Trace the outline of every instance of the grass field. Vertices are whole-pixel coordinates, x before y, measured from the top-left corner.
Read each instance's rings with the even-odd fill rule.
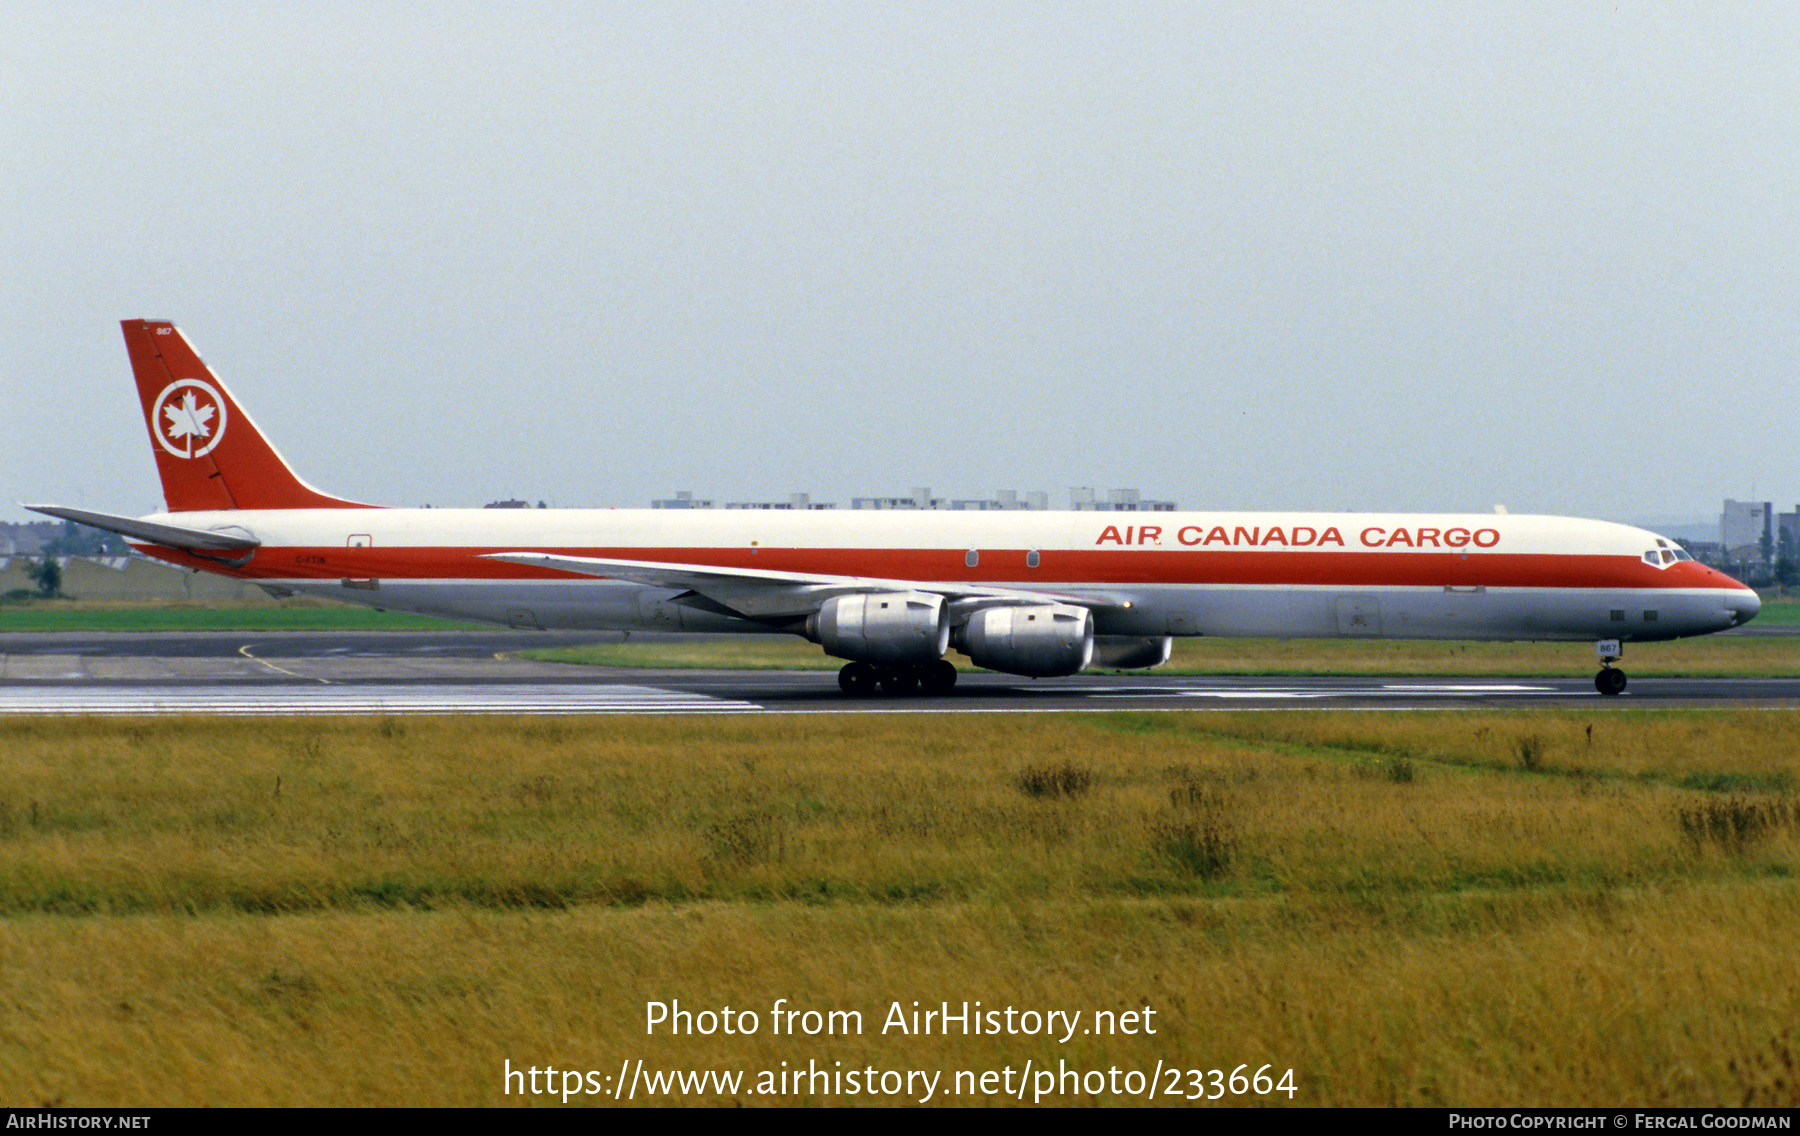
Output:
[[[1186,1070],[1292,1070],[1296,1105],[1800,1104],[1794,934],[1800,922],[1800,716],[1785,711],[1393,714],[1338,713],[685,719],[10,720],[0,733],[0,1080],[10,1104],[557,1104],[505,1088],[505,1067],[594,1071],[596,1087],[628,1061],[668,1069],[828,1069],[942,1071],[935,1104],[1006,1099],[950,1094],[956,1071],[1116,1068],[1188,1093]],[[967,1001],[992,1009],[1154,1011],[1154,1035],[883,1035],[887,1011]],[[646,1034],[646,1002],[758,1011],[755,1034]],[[769,1008],[780,998],[793,1008],[861,1012],[861,1032],[776,1037]],[[650,1102],[891,1103],[894,1097],[829,1095],[639,1094]],[[1053,1103],[1128,1103],[1114,1096],[1053,1097]]]
[[[1765,625],[1793,626],[1800,625],[1800,599],[1772,598],[1765,596],[1763,606],[1755,621]]]

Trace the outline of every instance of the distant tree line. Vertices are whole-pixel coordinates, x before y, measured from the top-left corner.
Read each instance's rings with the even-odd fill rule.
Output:
[[[130,550],[121,536],[67,521],[46,522],[0,523],[0,542],[12,541],[21,555],[77,556],[82,557],[116,556],[129,554]]]
[[[41,551],[44,556],[65,556],[92,557],[125,555],[130,553],[129,547],[119,535],[72,522],[64,521],[59,534],[45,543]]]
[[[62,597],[63,572],[58,557],[94,557],[128,555],[131,550],[118,535],[66,521],[59,524],[48,522],[5,526],[7,536],[18,541],[21,535],[40,538],[42,543],[23,571],[35,587],[8,591],[3,598],[14,602]]]

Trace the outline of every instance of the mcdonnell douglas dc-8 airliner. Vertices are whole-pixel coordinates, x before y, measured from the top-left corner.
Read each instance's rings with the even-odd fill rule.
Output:
[[[1610,696],[1625,690],[1621,644],[1707,634],[1744,624],[1760,611],[1757,594],[1653,533],[1620,524],[1549,516],[1512,515],[1189,512],[1182,513],[425,509],[376,507],[325,494],[298,478],[172,323],[129,319],[122,324],[168,509],[139,519],[58,506],[30,506],[34,511],[119,533],[139,551],[170,563],[253,582],[279,597],[299,593],[436,616],[538,628],[798,634],[844,662],[838,682],[848,694],[947,692],[957,680],[951,649],[986,669],[1027,677],[1068,676],[1088,668],[1143,669],[1167,662],[1175,636],[1595,641],[1599,662],[1596,689]]]

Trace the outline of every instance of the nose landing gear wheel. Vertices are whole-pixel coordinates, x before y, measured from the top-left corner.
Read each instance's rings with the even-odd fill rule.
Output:
[[[1597,673],[1594,680],[1597,691],[1601,694],[1607,696],[1617,696],[1625,690],[1627,685],[1627,677],[1624,671],[1609,666],[1604,668]]]

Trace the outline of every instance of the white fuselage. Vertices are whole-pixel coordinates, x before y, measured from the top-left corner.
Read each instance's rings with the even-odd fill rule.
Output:
[[[423,614],[543,628],[770,632],[796,629],[687,602],[684,591],[488,559],[495,554],[528,552],[761,571],[1008,588],[1067,597],[1093,610],[1095,634],[1107,636],[1183,635],[1501,640],[1654,640],[1709,633],[1743,623],[1759,609],[1754,591],[1689,559],[1651,532],[1607,522],[1524,515],[972,511],[576,510],[305,508],[166,513],[145,520],[252,537],[261,545],[241,560],[140,545],[150,555],[288,591]]]

